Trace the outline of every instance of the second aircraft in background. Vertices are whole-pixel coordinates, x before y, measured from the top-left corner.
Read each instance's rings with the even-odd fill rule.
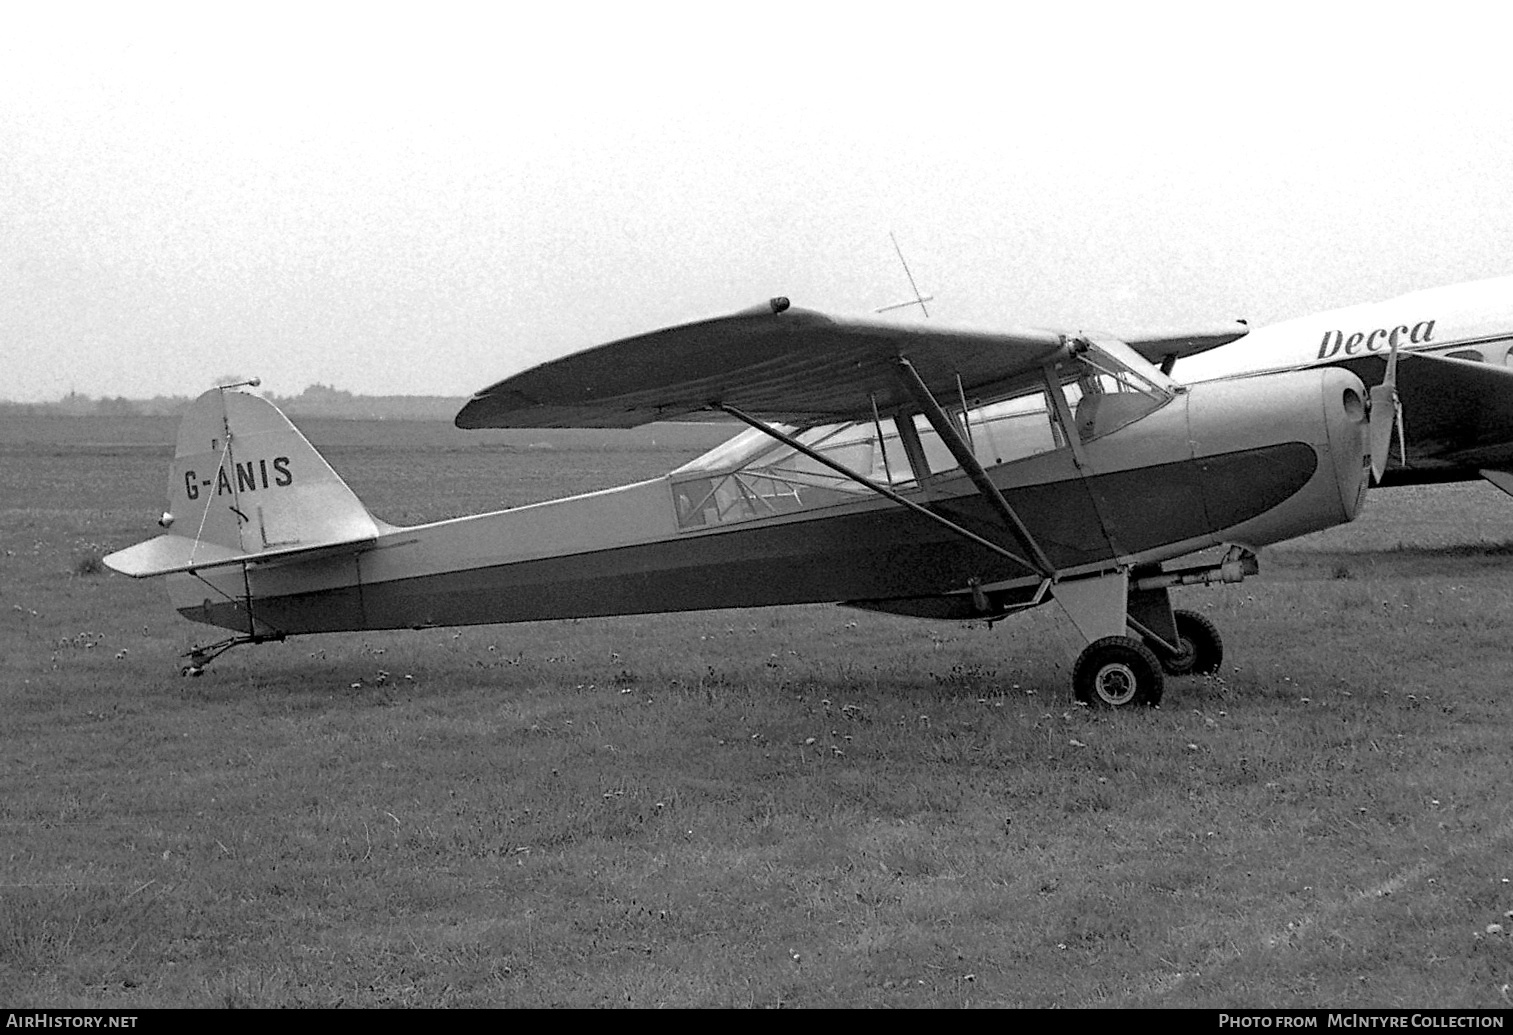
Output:
[[[1370,384],[1381,380],[1392,348],[1400,350],[1396,382],[1402,409],[1400,431],[1403,447],[1381,477],[1384,486],[1484,479],[1513,495],[1513,277],[1501,277],[1418,291],[1392,299],[1331,310],[1254,329],[1238,341],[1176,363],[1175,373],[1185,384],[1326,366],[1350,370]],[[1171,371],[1170,352],[1159,342],[1137,346],[1142,353]]]

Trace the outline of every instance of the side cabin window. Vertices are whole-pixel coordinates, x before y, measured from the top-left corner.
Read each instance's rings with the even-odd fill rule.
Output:
[[[752,520],[872,497],[870,490],[753,428],[671,474],[675,512],[680,529],[696,528]],[[776,427],[815,451],[877,483],[897,488],[913,485],[914,478],[896,430],[887,422],[881,440],[874,422],[849,422],[809,428],[801,432],[780,424]]]
[[[1012,462],[1066,446],[1066,438],[1046,390],[1034,390],[990,405],[969,407],[962,422],[960,407],[947,411],[965,430],[965,436],[977,460],[986,467]],[[938,474],[953,470],[960,466],[924,415],[916,415],[914,421],[931,473]]]

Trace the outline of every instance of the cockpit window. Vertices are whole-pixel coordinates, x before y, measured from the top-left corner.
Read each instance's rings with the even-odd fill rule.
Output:
[[[1174,384],[1121,341],[1084,341],[1085,348],[1051,367],[1051,385],[994,403],[970,407],[966,412],[965,429],[975,457],[986,467],[1014,461],[1068,446],[1067,436],[1050,390],[1063,393],[1078,440],[1085,442],[1116,431],[1164,405],[1176,393]],[[956,462],[920,416],[917,420],[933,474],[955,469]]]
[[[993,467],[1067,447],[1069,442],[1054,392],[1063,393],[1077,437],[1085,442],[1122,428],[1165,404],[1175,394],[1173,384],[1120,342],[1084,342],[1084,347],[1047,370],[1050,376],[1039,386],[1010,397],[985,401],[969,400],[966,408],[940,400],[982,466]],[[694,529],[757,519],[851,502],[869,495],[868,488],[753,428],[674,471],[670,477],[679,528]],[[803,429],[775,424],[779,430],[826,457],[876,483],[904,492],[916,487],[920,474],[942,475],[960,466],[923,414],[910,415],[929,472],[914,471],[894,420],[845,422]]]

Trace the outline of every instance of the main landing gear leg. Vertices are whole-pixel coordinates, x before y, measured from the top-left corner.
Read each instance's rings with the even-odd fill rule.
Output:
[[[1128,623],[1159,661],[1166,674],[1176,676],[1209,674],[1218,670],[1223,660],[1223,644],[1217,627],[1199,612],[1172,608],[1167,586],[1148,589],[1138,588],[1138,572],[1128,598]]]
[[[1242,581],[1259,570],[1255,555],[1241,547],[1233,547],[1219,563],[1166,572],[1158,566],[1058,582],[1051,592],[1087,644],[1073,664],[1073,689],[1078,700],[1093,706],[1157,705],[1164,693],[1164,676],[1202,675],[1218,671],[1223,661],[1223,643],[1216,626],[1204,616],[1194,611],[1172,609],[1169,592],[1170,586]]]
[[[1207,675],[1218,671],[1223,661],[1223,644],[1218,628],[1207,618],[1198,612],[1176,609],[1173,613],[1176,625],[1178,653],[1158,655],[1166,672],[1172,675]]]
[[[1203,615],[1193,611],[1171,609],[1168,589],[1175,585],[1210,585],[1218,583],[1239,583],[1260,570],[1255,553],[1236,544],[1230,548],[1218,563],[1165,571],[1158,565],[1135,571],[1132,578],[1128,609],[1128,623],[1157,656],[1166,673],[1172,675],[1203,675],[1219,671],[1224,655],[1222,639],[1215,625]]]
[[[1072,679],[1075,698],[1088,705],[1116,708],[1137,705],[1158,705],[1164,690],[1164,677],[1161,664],[1149,646],[1128,634],[1129,573],[1119,572],[1058,583],[1051,592],[1087,645],[1075,660]]]

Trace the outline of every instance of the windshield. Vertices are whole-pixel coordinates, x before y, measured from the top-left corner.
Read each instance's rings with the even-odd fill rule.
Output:
[[[1122,428],[1164,405],[1175,393],[1176,385],[1122,342],[1104,339],[1094,342],[1085,340],[1089,347],[1072,360],[1058,365],[1057,373],[1080,440],[1087,442]]]

